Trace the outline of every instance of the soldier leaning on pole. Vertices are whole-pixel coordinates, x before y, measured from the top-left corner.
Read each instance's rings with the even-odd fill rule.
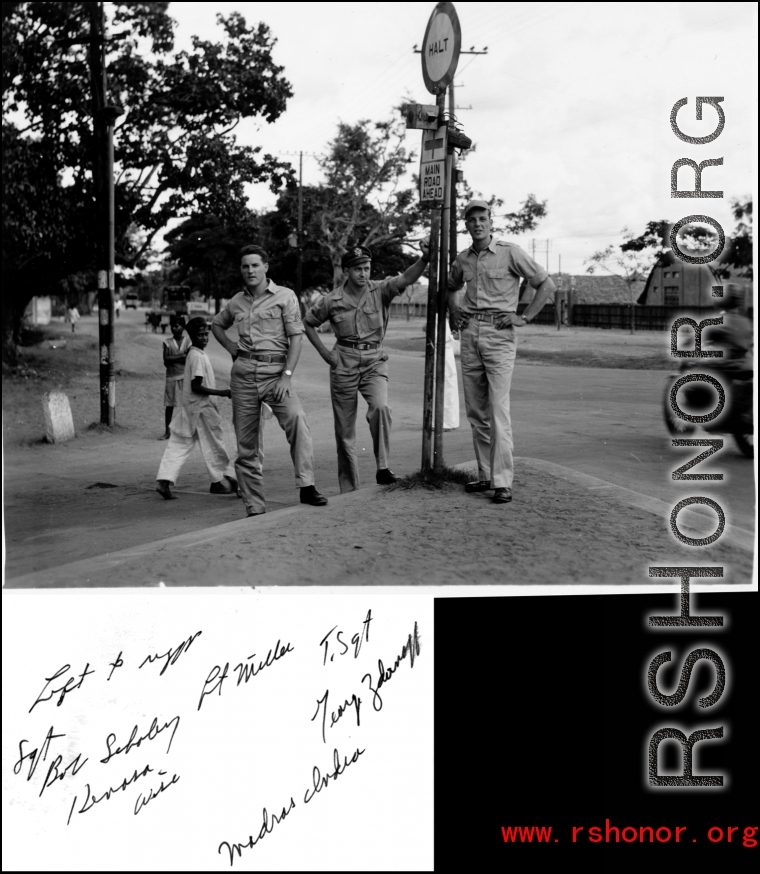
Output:
[[[389,447],[392,418],[387,396],[388,373],[387,356],[382,347],[391,301],[421,276],[429,259],[428,240],[423,240],[420,245],[422,256],[401,275],[377,282],[370,279],[372,255],[369,249],[363,246],[352,247],[342,258],[342,267],[347,276],[344,282],[317,302],[303,319],[307,337],[330,367],[330,384],[338,458],[338,473],[340,492],[358,489],[359,480],[355,441],[358,394],[362,394],[368,404],[367,418],[372,438],[377,467],[376,480],[377,484],[390,484],[399,479],[389,468]],[[323,344],[316,329],[328,319],[339,339],[330,351]]]
[[[472,246],[458,254],[450,272],[448,305],[452,330],[461,330],[461,362],[466,412],[471,425],[479,479],[466,485],[467,492],[494,490],[493,500],[498,504],[512,501],[513,467],[513,445],[510,412],[510,388],[516,352],[515,328],[530,323],[556,288],[547,272],[517,245],[495,240],[492,234],[490,208],[484,200],[472,200],[465,206],[464,215],[467,229],[472,239]],[[524,277],[536,290],[535,296],[521,317],[516,314],[520,282]],[[458,292],[464,285],[466,290],[459,305]]]

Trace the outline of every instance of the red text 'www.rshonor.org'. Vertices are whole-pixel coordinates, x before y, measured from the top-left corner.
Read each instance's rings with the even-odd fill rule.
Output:
[[[698,838],[689,834],[686,826],[632,826],[618,827],[605,820],[605,826],[572,826],[569,837],[571,842],[610,843],[693,843],[706,840],[711,843],[739,843],[746,848],[753,848],[757,846],[757,826],[726,826],[712,826]],[[558,843],[561,839],[554,834],[552,826],[502,826],[501,830],[504,843]]]

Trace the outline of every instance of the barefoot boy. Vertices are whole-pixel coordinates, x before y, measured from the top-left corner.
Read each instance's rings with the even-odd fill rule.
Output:
[[[174,412],[174,408],[182,404],[183,382],[187,351],[191,348],[191,341],[184,335],[185,327],[185,319],[181,316],[173,316],[170,323],[172,338],[166,338],[163,342],[163,361],[166,368],[166,379],[164,400],[165,408],[165,433],[160,439],[170,439],[170,425]]]
[[[216,494],[234,494],[237,489],[237,483],[233,475],[233,466],[224,444],[221,420],[217,405],[216,397],[232,397],[229,389],[216,390],[212,365],[204,351],[209,339],[209,328],[204,318],[197,317],[190,320],[186,329],[192,344],[187,354],[181,403],[171,422],[170,437],[157,474],[157,491],[167,500],[175,497],[170,490],[170,485],[174,484],[184,463],[190,455],[195,445],[199,445],[212,481],[210,492]]]

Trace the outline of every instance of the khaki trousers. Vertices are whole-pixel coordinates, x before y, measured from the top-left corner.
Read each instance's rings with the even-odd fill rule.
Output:
[[[230,379],[233,409],[233,418],[238,448],[238,457],[235,464],[239,487],[247,510],[257,513],[266,512],[263,482],[263,454],[262,404],[266,402],[286,434],[294,467],[297,488],[314,485],[312,441],[306,417],[295,389],[279,403],[274,400],[273,389],[284,368],[283,363],[266,363],[238,357],[233,364]]]
[[[359,479],[356,450],[356,423],[359,392],[368,404],[366,419],[369,425],[378,470],[388,467],[391,427],[392,423],[391,410],[388,406],[388,378],[387,355],[382,349],[363,351],[336,345],[338,359],[337,364],[330,372],[330,384],[338,459],[338,479],[341,493],[357,489],[359,485]]]
[[[516,341],[514,327],[500,330],[490,323],[473,320],[461,335],[461,361],[466,413],[471,426],[479,480],[489,480],[492,488],[513,487],[513,444],[510,414],[510,389],[516,353]]]

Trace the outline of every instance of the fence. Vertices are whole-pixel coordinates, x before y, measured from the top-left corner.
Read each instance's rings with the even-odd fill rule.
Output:
[[[410,303],[402,302],[393,302],[390,307],[390,316],[393,318],[425,318],[427,314],[427,302]],[[554,304],[546,304],[533,320],[533,324],[556,325],[556,316]],[[518,311],[520,314],[525,309],[527,305],[519,304]]]
[[[687,315],[698,320],[715,316],[717,310],[712,307],[658,306],[634,306],[627,304],[575,304],[569,309],[568,322],[571,326],[629,330],[631,326],[631,316],[635,316],[635,330],[649,331],[669,329],[676,317]],[[426,317],[427,303],[393,303],[389,311],[392,318],[401,318]],[[533,320],[533,324],[557,326],[555,304],[546,304]],[[527,305],[521,303],[518,307],[518,313],[522,313]]]

